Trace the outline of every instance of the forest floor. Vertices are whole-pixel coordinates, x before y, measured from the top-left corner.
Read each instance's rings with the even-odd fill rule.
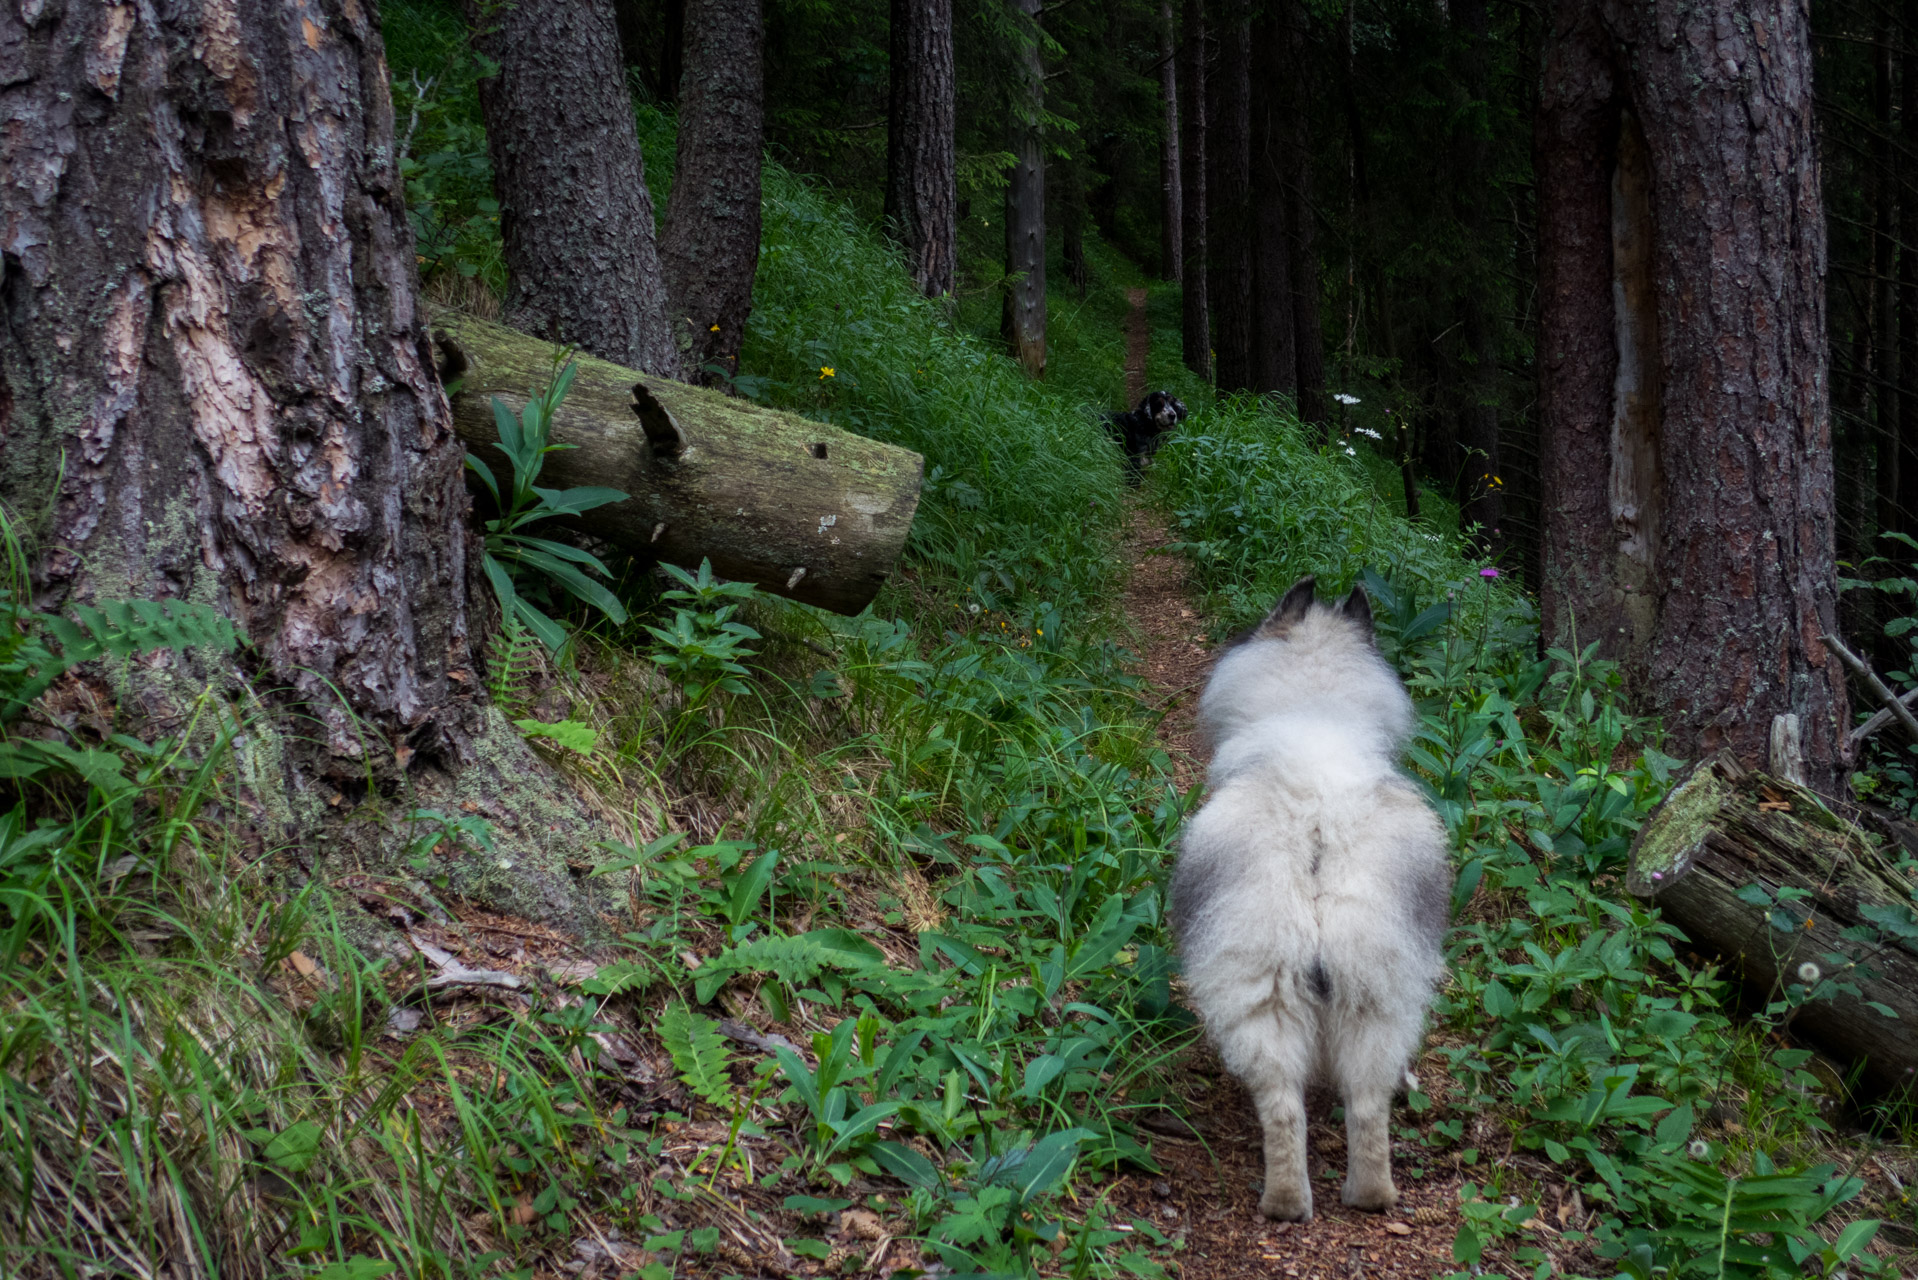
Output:
[[[1220,1280],[1261,1274],[1291,1277],[1429,1277],[1451,1270],[1461,1170],[1417,1163],[1418,1144],[1404,1143],[1395,1167],[1403,1200],[1397,1210],[1384,1216],[1350,1210],[1337,1202],[1344,1150],[1343,1126],[1330,1121],[1331,1096],[1314,1097],[1310,1134],[1318,1216],[1306,1224],[1275,1224],[1257,1213],[1264,1159],[1253,1103],[1205,1044],[1189,1048],[1174,1075],[1183,1082],[1184,1111],[1198,1131],[1197,1138],[1161,1132],[1152,1145],[1166,1175],[1130,1174],[1114,1192],[1114,1202],[1136,1216],[1157,1219],[1168,1233],[1186,1232],[1180,1271],[1185,1280]],[[1163,516],[1140,503],[1128,512],[1124,549],[1130,571],[1124,607],[1136,634],[1137,674],[1151,686],[1150,704],[1163,716],[1158,732],[1182,790],[1200,779],[1204,766],[1193,717],[1215,653],[1189,588],[1184,561],[1161,550],[1171,541]],[[1443,1065],[1435,1060],[1421,1077],[1443,1078]]]

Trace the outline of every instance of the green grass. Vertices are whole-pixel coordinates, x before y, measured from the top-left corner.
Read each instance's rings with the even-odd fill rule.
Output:
[[[1396,505],[1396,470],[1361,438],[1315,447],[1282,409],[1211,397],[1178,367],[1177,296],[1092,241],[1087,298],[1053,289],[1051,373],[1035,386],[998,349],[991,299],[971,297],[954,314],[913,294],[891,248],[818,185],[769,166],[759,282],[739,390],[923,452],[929,491],[899,575],[866,616],[842,619],[689,574],[666,580],[626,567],[628,623],[583,628],[565,661],[508,640],[491,649],[487,686],[515,717],[570,722],[532,740],[558,771],[592,795],[621,838],[585,854],[625,892],[624,946],[587,969],[533,922],[497,922],[435,893],[440,860],[488,856],[484,825],[458,815],[415,815],[412,857],[340,887],[310,883],[242,842],[239,778],[215,731],[157,753],[118,743],[133,793],[84,783],[75,765],[19,785],[0,834],[0,936],[13,949],[0,1008],[0,1274],[134,1274],[163,1262],[180,1274],[453,1277],[526,1274],[621,1240],[620,1268],[650,1280],[799,1268],[835,1256],[828,1233],[840,1208],[868,1210],[921,1262],[1018,1275],[1157,1276],[1178,1254],[1156,1224],[1120,1215],[1109,1192],[1114,1168],[1154,1166],[1142,1111],[1180,1107],[1196,1029],[1176,1002],[1161,890],[1180,820],[1197,797],[1177,791],[1124,649],[1115,538],[1125,490],[1094,413],[1121,404],[1125,288],[1147,286],[1151,385],[1174,388],[1195,412],[1157,461],[1146,495],[1166,508],[1216,631],[1250,621],[1303,571],[1375,593],[1383,648],[1407,675],[1422,717],[1409,759],[1446,819],[1459,864],[1453,982],[1436,1009],[1445,1056],[1401,1138],[1429,1158],[1476,1167],[1456,1248],[1461,1264],[1540,1267],[1539,1197],[1573,1185],[1597,1212],[1584,1265],[1706,1275],[1672,1243],[1708,1230],[1798,1233],[1860,1189],[1831,1158],[1803,1059],[1763,1038],[1811,993],[1783,993],[1754,1027],[1652,912],[1619,899],[1615,881],[1631,834],[1670,776],[1654,729],[1618,711],[1616,672],[1575,655],[1534,658],[1531,603],[1506,579],[1483,578],[1446,515],[1408,523]],[[427,271],[481,291],[499,280],[458,27],[435,5],[386,7],[395,76],[444,74],[422,105],[421,146],[443,160],[409,189],[436,242]],[[436,967],[392,921],[477,967],[512,967],[523,987],[436,997],[424,984]],[[670,182],[670,120],[641,112],[652,181]],[[1718,1172],[1778,1178],[1755,1211]],[[785,1046],[726,1039],[722,1017],[782,1035]],[[40,625],[17,606],[8,633]]]

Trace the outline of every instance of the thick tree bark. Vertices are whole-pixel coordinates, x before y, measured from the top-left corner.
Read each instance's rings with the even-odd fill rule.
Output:
[[[416,313],[412,238],[405,218],[382,45],[372,16],[348,0],[294,12],[271,0],[203,0],[166,9],[71,0],[36,7],[32,22],[0,9],[0,111],[10,123],[0,205],[6,235],[0,333],[0,477],[13,512],[52,511],[35,531],[43,599],[192,598],[220,605],[255,644],[264,670],[322,729],[315,769],[363,774],[366,738],[354,716],[412,752],[459,755],[461,693],[475,688],[468,631],[462,459]]]
[[[485,5],[469,0],[477,23],[476,46],[500,68],[479,86],[500,215],[509,286],[502,314],[513,326],[579,345],[594,354],[664,376],[677,376],[681,364],[666,323],[666,296],[656,250],[653,213],[609,0],[542,0],[538,4]]]
[[[1209,23],[1218,36],[1218,59],[1207,81],[1207,211],[1208,293],[1211,306],[1216,385],[1225,390],[1242,390],[1251,386],[1252,300],[1253,267],[1250,232],[1249,145],[1249,30],[1240,0],[1215,0]]]
[[[246,820],[267,843],[372,866],[398,846],[390,789],[404,786],[415,804],[468,812],[493,822],[496,857],[450,859],[451,891],[595,937],[605,928],[564,859],[597,838],[586,811],[483,698],[468,603],[472,571],[462,456],[416,306],[413,240],[404,210],[384,52],[370,5],[318,0],[296,9],[272,0],[187,0],[167,7],[54,0],[23,22],[13,6],[0,11],[0,114],[11,123],[0,189],[0,224],[8,227],[0,291],[0,491],[42,549],[34,569],[43,605],[113,598],[198,600],[225,609],[254,645],[249,671],[263,708],[236,744]],[[203,687],[242,673],[135,667],[120,676],[126,707],[163,720]]]
[[[1457,439],[1464,455],[1460,478],[1461,526],[1477,528],[1479,546],[1492,555],[1501,548],[1502,489],[1498,400],[1500,386],[1498,332],[1492,310],[1498,283],[1488,264],[1468,262],[1469,278],[1465,281],[1461,312],[1462,335],[1471,363],[1465,382]],[[1489,140],[1471,112],[1458,140],[1459,172],[1455,198],[1461,201],[1460,220],[1475,254],[1490,243],[1492,181]],[[1490,85],[1489,13],[1486,0],[1458,0],[1453,11],[1467,42],[1464,60],[1464,89],[1471,103],[1488,104]]]
[[[1902,30],[1906,50],[1900,59],[1901,133],[1902,148],[1897,167],[1902,179],[1899,218],[1901,249],[1898,255],[1898,368],[1900,372],[1898,458],[1903,482],[1899,501],[1905,521],[1899,527],[1907,532],[1918,531],[1918,49],[1911,43],[1918,38],[1918,23],[1908,18]]]
[[[1634,841],[1627,884],[1630,893],[1657,903],[1666,918],[1681,926],[1695,945],[1726,958],[1732,970],[1765,999],[1779,999],[1795,986],[1802,998],[1788,1028],[1860,1067],[1874,1090],[1908,1089],[1918,1062],[1918,946],[1873,922],[1888,912],[1908,916],[1911,887],[1882,846],[1863,837],[1858,823],[1833,814],[1823,803],[1792,782],[1744,770],[1728,751],[1702,763],[1653,812]],[[1868,1007],[1870,1001],[1894,1010],[1891,1016]],[[1909,828],[1878,833],[1911,838]],[[1779,898],[1780,889],[1795,890],[1804,896]],[[1752,902],[1751,885],[1766,896]],[[1839,984],[1857,987],[1856,992],[1833,990]]]
[[[668,305],[668,329],[679,350],[682,372],[688,381],[711,385],[735,374],[751,304],[760,240],[763,133],[763,24],[761,0],[688,0],[686,63],[681,85],[676,169],[658,252]]]
[[[1291,280],[1292,248],[1287,215],[1290,197],[1285,164],[1290,151],[1287,137],[1297,105],[1288,91],[1292,78],[1286,70],[1288,48],[1284,25],[1275,5],[1251,25],[1251,65],[1275,70],[1253,78],[1249,95],[1250,230],[1253,279],[1251,294],[1251,340],[1248,375],[1250,389],[1293,395],[1299,390],[1293,292]]]
[[[1045,160],[1043,146],[1044,73],[1039,17],[1042,0],[1007,0],[1015,18],[1017,48],[1011,117],[1014,163],[1007,189],[1005,216],[1007,274],[1014,278],[1005,295],[1002,329],[1015,355],[1033,378],[1043,378],[1046,364],[1045,223]]]
[[[1797,715],[1812,783],[1829,788],[1843,765],[1844,682],[1817,638],[1834,629],[1835,555],[1824,311],[1824,234],[1810,96],[1811,44],[1803,8],[1789,0],[1628,6],[1608,0],[1561,0],[1554,8],[1539,129],[1545,308],[1541,336],[1551,535],[1547,537],[1546,626],[1555,643],[1597,640],[1624,664],[1641,701],[1664,717],[1678,755],[1699,756],[1727,747],[1749,762],[1765,760],[1775,716]]]
[[[1896,213],[1899,201],[1898,170],[1893,143],[1894,29],[1887,16],[1880,14],[1872,56],[1874,79],[1871,103],[1876,127],[1872,133],[1873,170],[1870,191],[1872,204],[1871,307],[1869,326],[1872,359],[1869,368],[1873,384],[1881,495],[1880,524],[1885,529],[1910,530],[1915,509],[1907,501],[1918,494],[1918,472],[1905,467],[1901,447],[1898,346]]]
[[[1309,17],[1302,0],[1286,0],[1281,6],[1286,38],[1293,107],[1281,135],[1287,191],[1287,230],[1291,254],[1288,271],[1293,300],[1293,338],[1299,419],[1323,434],[1329,421],[1326,396],[1320,294],[1320,267],[1316,236],[1316,209],[1313,190],[1310,120],[1307,108],[1313,97],[1307,46]]]
[[[1161,44],[1160,81],[1163,120],[1160,152],[1161,166],[1161,255],[1160,274],[1163,279],[1175,281],[1182,279],[1183,261],[1182,232],[1182,165],[1174,17],[1170,0],[1161,0],[1160,19]]]
[[[885,220],[906,253],[908,269],[921,292],[932,298],[952,293],[956,252],[956,201],[955,144],[956,93],[951,0],[891,0],[890,89]]]
[[[629,493],[631,499],[596,509],[576,519],[579,529],[638,555],[694,568],[708,558],[719,575],[851,616],[865,607],[887,580],[905,543],[919,499],[923,460],[913,452],[746,401],[662,379],[642,379],[636,371],[580,356],[573,387],[554,420],[554,441],[570,447],[550,455],[541,479],[549,486],[607,485]],[[499,452],[491,402],[496,396],[517,414],[529,389],[549,377],[556,349],[541,340],[454,312],[438,312],[432,323],[447,381],[459,380],[452,406],[455,427],[471,449],[489,460],[497,476],[511,473]]]
[[[1182,356],[1187,368],[1209,380],[1212,372],[1210,330],[1208,321],[1207,222],[1206,22],[1204,0],[1183,0],[1183,43],[1179,53],[1182,144]]]

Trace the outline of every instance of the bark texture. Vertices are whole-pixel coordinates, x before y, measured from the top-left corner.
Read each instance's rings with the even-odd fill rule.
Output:
[[[933,298],[952,293],[956,253],[956,202],[955,143],[956,93],[951,0],[892,0],[890,36],[890,92],[885,220],[905,251],[908,268],[921,292]]]
[[[583,808],[483,698],[468,626],[469,539],[462,455],[415,303],[414,246],[402,203],[386,63],[370,6],[345,0],[290,7],[273,0],[203,0],[160,6],[55,0],[22,21],[17,6],[0,10],[0,110],[10,134],[0,167],[0,385],[0,495],[32,525],[41,604],[103,598],[190,599],[224,608],[252,641],[257,717],[237,744],[247,820],[267,842],[373,865],[394,846],[391,799],[356,813],[345,797],[405,784],[414,803],[475,813],[494,823],[496,856],[448,862],[452,891],[594,937],[606,932],[563,859],[597,837]],[[206,686],[240,674],[134,666],[126,690],[128,710],[163,719]]]
[[[1495,556],[1502,547],[1501,527],[1503,479],[1500,473],[1499,354],[1498,330],[1493,319],[1498,281],[1491,263],[1468,262],[1460,320],[1468,364],[1457,434],[1463,456],[1458,493],[1462,527],[1477,526],[1480,549]],[[1490,66],[1489,12],[1486,0],[1457,0],[1453,12],[1469,44],[1464,61],[1464,87],[1469,103],[1477,109],[1464,113],[1457,144],[1459,219],[1470,245],[1490,244],[1491,200],[1495,194],[1488,136],[1478,123],[1480,109],[1489,110]]]
[[[468,635],[462,458],[416,315],[411,234],[405,219],[382,46],[370,13],[348,0],[295,11],[268,0],[204,0],[165,9],[77,0],[0,12],[0,108],[10,124],[0,179],[0,225],[6,228],[0,302],[0,370],[11,396],[0,412],[0,476],[14,512],[50,510],[37,530],[42,598],[195,598],[225,608],[257,646],[263,667],[320,723],[326,756],[351,773],[365,752],[353,713],[412,750],[453,751],[458,691],[473,687]]]
[[[1182,18],[1183,39],[1179,52],[1182,149],[1182,356],[1187,368],[1209,381],[1212,371],[1207,280],[1207,225],[1206,38],[1205,5],[1199,0],[1184,0]]]
[[[666,323],[666,294],[659,269],[653,217],[612,8],[605,0],[542,0],[538,3],[474,6],[477,47],[498,64],[499,74],[479,83],[510,284],[502,314],[512,326],[576,344],[602,357],[664,376],[677,376],[681,364]]]
[[[1251,387],[1252,301],[1253,264],[1250,231],[1249,150],[1249,58],[1250,30],[1237,0],[1216,0],[1209,19],[1218,39],[1218,57],[1208,81],[1208,124],[1207,241],[1215,380],[1220,389],[1237,390]]]
[[[1293,395],[1299,390],[1291,270],[1293,252],[1289,232],[1289,185],[1285,165],[1291,153],[1287,137],[1296,105],[1289,94],[1290,75],[1277,69],[1287,66],[1285,29],[1275,6],[1251,26],[1251,64],[1275,70],[1255,78],[1250,87],[1249,167],[1252,278],[1251,299],[1251,339],[1247,383],[1252,390]]]
[[[1160,11],[1161,57],[1159,69],[1163,126],[1161,138],[1161,278],[1174,281],[1181,279],[1183,259],[1182,234],[1182,192],[1178,86],[1174,19],[1170,0],[1162,0]]]
[[[1288,272],[1293,302],[1293,334],[1297,402],[1300,419],[1323,434],[1328,423],[1320,300],[1320,265],[1316,237],[1316,210],[1313,193],[1310,121],[1305,105],[1313,99],[1306,50],[1309,18],[1303,0],[1285,0],[1280,6],[1288,56],[1286,73],[1293,94],[1284,127],[1278,130],[1284,149],[1282,158],[1288,195],[1286,213],[1291,252]]]
[[[919,499],[923,459],[908,450],[712,391],[651,377],[589,357],[580,357],[572,390],[554,420],[554,441],[570,447],[550,455],[541,479],[551,488],[607,484],[632,496],[578,517],[577,528],[641,556],[695,568],[706,558],[722,576],[851,616],[865,607],[887,580],[905,543]],[[502,476],[511,466],[499,453],[491,403],[497,397],[518,414],[530,388],[548,378],[556,349],[541,340],[458,313],[440,312],[432,320],[442,368],[460,387],[452,399],[454,423],[464,441]]]
[[[1882,845],[1865,837],[1858,822],[1836,815],[1798,784],[1745,770],[1728,751],[1699,765],[1649,817],[1634,842],[1626,887],[1636,896],[1655,901],[1694,943],[1726,958],[1732,970],[1764,998],[1777,999],[1791,984],[1810,990],[1821,980],[1857,986],[1858,995],[1824,989],[1792,1014],[1790,1029],[1862,1068],[1873,1091],[1907,1090],[1918,1065],[1918,944],[1872,924],[1871,917],[1908,913],[1910,886]],[[1877,834],[1911,839],[1911,828],[1898,824]],[[1769,903],[1739,896],[1752,885],[1763,891]],[[1779,899],[1779,889],[1797,890],[1804,897]],[[1815,967],[1814,984],[1800,968],[1808,961]],[[1890,1017],[1868,1006],[1871,1001],[1895,1011]]]
[[[1749,763],[1765,760],[1774,716],[1798,715],[1810,780],[1829,787],[1843,763],[1844,680],[1817,637],[1834,629],[1835,550],[1824,306],[1825,245],[1810,93],[1811,49],[1805,11],[1791,1],[1625,4],[1609,0],[1559,0],[1552,8],[1539,127],[1542,307],[1540,340],[1548,502],[1544,599],[1548,632],[1556,643],[1597,640],[1624,663],[1642,702],[1663,716],[1681,756],[1730,749]]]
[[[668,324],[687,380],[709,385],[735,374],[751,302],[760,243],[763,134],[763,18],[761,0],[687,0],[685,70],[681,83],[676,168],[658,253],[668,301]]]
[[[1016,16],[1019,42],[1012,107],[1012,149],[1015,159],[1006,194],[1006,272],[1015,278],[1006,291],[1002,328],[1014,354],[1032,377],[1043,377],[1046,364],[1045,219],[1045,161],[1043,143],[1044,72],[1039,27],[1041,0],[1006,0]]]

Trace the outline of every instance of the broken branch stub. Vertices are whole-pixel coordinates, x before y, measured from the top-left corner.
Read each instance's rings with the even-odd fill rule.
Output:
[[[703,558],[721,576],[847,615],[858,613],[885,583],[903,548],[920,496],[924,459],[911,451],[721,393],[658,379],[579,352],[575,382],[553,421],[552,441],[572,447],[549,453],[541,480],[544,487],[612,486],[632,497],[586,513],[574,522],[580,529],[643,556],[695,569]],[[491,408],[495,396],[518,414],[532,389],[553,376],[554,344],[461,313],[439,310],[432,317],[439,366],[450,383],[454,425],[466,445],[500,472],[504,463]]]

